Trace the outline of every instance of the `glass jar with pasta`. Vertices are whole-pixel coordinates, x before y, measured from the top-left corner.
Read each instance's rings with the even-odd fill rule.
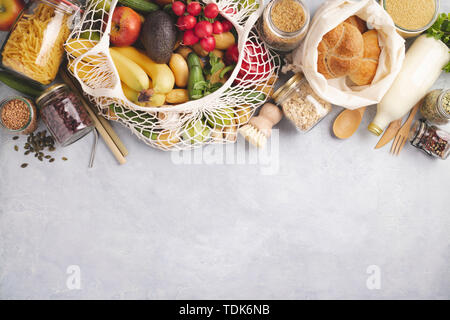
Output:
[[[10,32],[5,42],[1,51],[1,63],[2,67],[22,76],[44,85],[50,84],[55,78],[62,60],[64,51],[63,45],[69,35],[73,20],[80,10],[80,3],[75,0],[37,0],[29,3],[17,20]]]

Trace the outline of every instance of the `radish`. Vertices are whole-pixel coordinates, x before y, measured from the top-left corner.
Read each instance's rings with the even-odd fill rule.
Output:
[[[203,49],[208,52],[210,52],[214,50],[216,45],[215,40],[216,39],[212,36],[208,36],[200,40],[200,44]]]
[[[186,30],[185,26],[184,17],[185,16],[180,16],[177,20],[176,26],[182,31]]]
[[[189,3],[187,7],[187,12],[192,15],[195,16],[199,15],[201,13],[202,9],[202,8],[199,2],[194,1],[194,2]]]
[[[197,20],[194,16],[190,15],[186,15],[188,16],[184,16],[183,20],[185,29],[188,30],[193,29],[196,25],[197,24]]]
[[[183,2],[179,1],[175,1],[172,5],[172,9],[175,15],[180,16],[182,16],[184,13],[186,9],[186,5]]]
[[[208,21],[199,21],[195,26],[195,35],[200,38],[204,38],[212,35],[213,31],[213,27],[211,23]]]
[[[223,32],[227,32],[231,30],[233,27],[232,23],[230,21],[226,20],[225,20],[221,22],[223,27]]]
[[[199,40],[199,38],[195,35],[193,30],[186,30],[183,35],[183,44],[186,45],[192,45],[196,44]]]
[[[211,19],[215,19],[217,16],[219,12],[219,10],[218,6],[214,3],[209,3],[204,9],[204,13],[205,17]]]
[[[215,21],[213,24],[213,32],[214,34],[218,34],[223,33],[223,26],[221,22],[219,21]]]

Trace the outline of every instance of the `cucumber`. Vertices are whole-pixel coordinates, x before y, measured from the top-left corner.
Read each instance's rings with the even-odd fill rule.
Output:
[[[189,99],[194,100],[199,99],[203,97],[203,90],[197,87],[202,84],[205,85],[205,80],[199,58],[193,51],[187,56],[187,61],[189,70],[188,85]]]
[[[38,97],[42,92],[41,88],[39,88],[23,79],[20,79],[11,74],[4,71],[0,71],[0,81],[1,81],[8,86],[26,95],[33,97]]]
[[[118,0],[119,3],[123,5],[131,8],[135,10],[140,12],[147,13],[159,10],[159,6],[153,3],[146,0]]]

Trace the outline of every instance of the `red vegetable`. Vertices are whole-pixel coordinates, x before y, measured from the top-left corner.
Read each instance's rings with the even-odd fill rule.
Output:
[[[221,22],[219,21],[215,21],[213,24],[213,33],[215,34],[219,34],[223,32],[223,26]]]
[[[270,61],[268,61],[269,58],[267,53],[260,44],[255,43],[248,41],[245,45],[243,55],[243,60],[239,71],[234,83],[247,85],[251,84],[255,81],[261,81],[261,79],[268,79],[271,75],[272,65]]]
[[[200,14],[202,10],[202,8],[199,2],[198,2],[195,1],[188,4],[187,9],[188,13],[194,16],[196,16]]]
[[[215,19],[217,16],[219,12],[219,10],[218,6],[214,3],[209,3],[204,9],[204,13],[205,17],[211,19]]]
[[[227,32],[231,30],[233,28],[233,24],[229,21],[227,20],[225,20],[221,22],[223,27],[223,32]]]
[[[193,30],[186,30],[183,35],[183,44],[186,45],[192,45],[196,44],[199,40],[199,38],[195,35]]]
[[[200,40],[200,44],[203,49],[208,52],[210,52],[214,50],[215,48],[216,42],[215,44],[215,39],[213,36],[209,36]]]
[[[197,20],[194,16],[190,15],[186,15],[188,16],[184,16],[183,20],[184,24],[184,28],[187,30],[193,29],[196,25],[197,24]]]
[[[183,2],[179,1],[174,1],[172,5],[172,9],[176,16],[182,16],[184,13],[186,9],[186,5]]]
[[[177,20],[176,26],[182,31],[186,30],[185,26],[184,17],[185,16],[180,16]]]
[[[224,59],[225,63],[228,65],[232,64],[236,64],[238,61],[239,55],[238,46],[235,44],[232,45],[232,46],[228,48],[225,54]]]
[[[195,35],[200,38],[204,38],[212,35],[213,31],[213,27],[211,23],[208,21],[199,21],[195,26]]]

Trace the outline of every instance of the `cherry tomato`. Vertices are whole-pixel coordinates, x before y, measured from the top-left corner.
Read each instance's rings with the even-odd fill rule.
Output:
[[[227,20],[225,20],[221,22],[223,27],[223,32],[227,32],[231,30],[233,28],[233,24],[229,21]]]
[[[187,7],[187,12],[192,15],[195,16],[199,15],[201,13],[202,9],[201,4],[198,2],[194,1],[194,2],[189,3]]]
[[[204,38],[212,35],[213,31],[213,27],[211,23],[208,21],[199,21],[195,26],[195,35],[200,38]]]
[[[219,34],[223,32],[223,26],[221,22],[219,21],[215,21],[213,24],[213,33],[215,34]]]
[[[205,17],[211,19],[215,19],[217,16],[219,12],[219,10],[218,6],[214,3],[209,3],[204,9],[204,13]]]
[[[209,36],[200,40],[200,44],[203,49],[208,52],[210,52],[214,50],[216,45],[215,39],[213,36]]]
[[[197,22],[197,19],[193,16],[191,15],[187,15],[186,17],[185,15],[183,20],[185,29],[188,30],[192,29],[196,26]]]
[[[192,45],[196,44],[199,40],[199,38],[195,35],[193,30],[186,30],[183,35],[183,44],[186,45]]]
[[[186,5],[183,2],[179,1],[174,1],[172,5],[172,9],[176,16],[182,16],[184,13],[186,9]]]

